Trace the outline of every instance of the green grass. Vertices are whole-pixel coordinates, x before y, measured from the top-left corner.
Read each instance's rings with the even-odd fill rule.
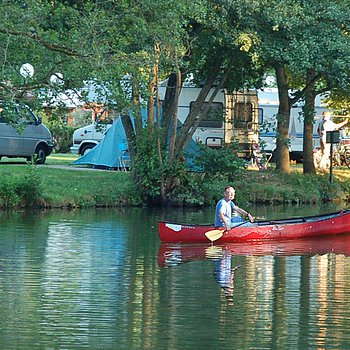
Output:
[[[53,154],[48,157],[45,165],[33,166],[21,158],[8,159],[4,157],[0,163],[0,206],[15,206],[34,205],[42,207],[68,207],[133,206],[143,204],[133,184],[131,172],[105,171],[90,169],[78,169],[70,164],[77,156],[66,154]],[[193,203],[214,204],[222,195],[223,188],[229,184],[235,186],[237,193],[238,205],[245,207],[246,205],[255,203],[276,204],[285,203],[302,204],[344,200],[350,202],[350,170],[346,168],[335,168],[333,185],[329,185],[329,174],[321,174],[314,176],[308,176],[302,175],[302,166],[293,164],[291,175],[280,175],[270,170],[265,172],[249,169],[239,176],[233,183],[223,179],[198,184],[192,188],[187,196],[186,203]],[[36,194],[36,203],[31,203],[30,191]],[[39,200],[37,195],[40,191]]]
[[[78,155],[68,154],[51,154],[51,155],[47,157],[45,164],[46,165],[67,165],[71,164],[74,160],[78,159],[80,157]],[[0,164],[24,164],[28,163],[25,158],[12,158],[2,157]]]
[[[25,181],[25,177],[34,176],[41,182],[42,194],[40,201],[37,205],[43,207],[88,207],[137,205],[141,202],[135,196],[131,195],[132,184],[131,177],[131,173],[114,171],[102,171],[86,167],[81,169],[70,165],[73,160],[78,158],[78,156],[62,154],[53,154],[48,157],[45,165],[34,166],[35,170],[35,175],[29,175],[32,173],[33,165],[27,162],[22,158],[8,158],[4,157],[0,163],[0,182],[11,177],[13,179],[18,178],[18,181]],[[0,206],[4,204],[5,200],[0,197]]]
[[[132,205],[138,204],[130,194],[132,186],[131,177],[131,173],[112,171],[76,170],[57,169],[41,167],[37,172],[43,177],[44,190],[43,197],[48,206],[80,207],[97,206],[109,206]]]
[[[233,185],[236,189],[237,205],[244,207],[253,204],[296,204],[313,204],[325,202],[343,202],[344,207],[350,203],[350,170],[346,167],[334,169],[334,179],[332,184],[329,183],[329,174],[305,175],[302,174],[302,167],[299,165],[292,165],[290,175],[282,175],[275,172],[271,169],[265,172],[249,169],[232,182],[228,182],[224,180],[204,184],[204,191],[206,194],[206,200],[213,204],[222,193],[222,189],[228,185]]]
[[[68,154],[50,154],[52,155],[48,156],[45,164],[48,165],[56,165],[54,164],[61,165],[68,165],[74,161],[75,160],[79,158],[79,156],[78,155]]]

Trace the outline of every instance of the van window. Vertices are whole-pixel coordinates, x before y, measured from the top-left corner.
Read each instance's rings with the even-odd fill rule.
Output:
[[[205,118],[199,123],[199,127],[218,128],[222,128],[223,126],[224,117],[223,112],[224,110],[223,103],[215,102],[213,102]],[[205,102],[202,107],[199,113],[198,117],[200,117],[201,113],[207,108],[208,103],[206,102]],[[190,112],[194,106],[195,102],[193,100],[190,104]]]
[[[14,125],[19,124],[32,124],[36,122],[36,118],[34,115],[27,107],[23,106],[16,106],[13,108],[9,109],[5,109],[0,107],[0,122],[5,123],[10,123]]]
[[[16,111],[18,115],[18,119],[20,123],[28,124],[32,124],[35,122],[35,118],[34,116],[28,108],[22,107],[16,107]]]
[[[2,123],[6,123],[10,120],[7,118],[6,117],[6,109],[1,106],[0,107],[0,122]]]
[[[0,123],[5,123],[6,121],[4,117],[3,109],[0,107]]]

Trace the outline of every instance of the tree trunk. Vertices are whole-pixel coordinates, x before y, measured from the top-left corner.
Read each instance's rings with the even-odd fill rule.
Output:
[[[134,128],[129,113],[121,114],[121,118],[122,122],[126,135],[128,143],[128,152],[130,156],[132,162],[135,157],[136,153],[136,140]]]
[[[215,81],[220,71],[221,64],[217,62],[217,65],[210,71],[209,75],[204,84],[194,104],[194,108],[190,112],[185,121],[177,138],[176,143],[176,153],[183,149],[186,145],[188,141],[188,135],[193,127],[196,119]]]
[[[304,122],[303,135],[304,133],[303,142],[303,174],[316,174],[313,158],[313,126],[315,111],[315,103],[316,93],[314,88],[315,72],[310,69],[307,71],[306,82],[305,98],[304,113]]]
[[[169,158],[170,162],[172,162],[175,156],[175,145],[177,133],[178,121],[178,106],[179,96],[181,92],[182,82],[182,76],[180,70],[178,70],[177,73],[177,77],[175,87],[175,93],[173,103],[173,125],[171,135],[169,142]]]
[[[289,142],[289,134],[290,114],[290,110],[291,106],[288,92],[289,88],[287,81],[286,71],[284,67],[276,67],[275,69],[278,87],[279,103],[277,118],[276,146],[276,170],[282,173],[290,174],[290,165]]]
[[[155,55],[155,62],[152,69],[152,77],[150,80],[148,88],[149,96],[148,103],[147,122],[147,126],[148,130],[153,131],[154,129],[155,114],[154,111],[154,104],[155,86],[157,86],[157,97],[159,96],[158,85],[159,58],[160,48],[158,44],[157,43],[154,47]],[[157,100],[157,105],[159,101]]]
[[[177,110],[178,108],[177,101],[175,105],[175,100],[178,101],[178,97],[175,96],[181,94],[182,84],[184,79],[183,72],[179,75],[178,72],[173,72],[168,79],[167,87],[163,104],[163,111],[161,123],[163,139],[162,142],[164,146],[166,145],[170,136],[169,134],[172,123],[173,118],[175,113],[177,116]],[[179,76],[181,78],[180,85],[179,82]]]
[[[148,86],[148,90],[149,96],[147,106],[147,126],[148,130],[152,131],[154,128],[154,101],[154,94],[155,90],[156,76],[154,76],[150,81]],[[156,71],[155,67],[154,66],[153,72],[155,75]]]
[[[140,137],[142,130],[142,121],[140,105],[140,93],[138,85],[138,81],[137,79],[133,77],[132,84],[132,90],[133,110],[133,115],[135,123],[135,136],[136,142],[134,146],[136,150],[138,138]]]

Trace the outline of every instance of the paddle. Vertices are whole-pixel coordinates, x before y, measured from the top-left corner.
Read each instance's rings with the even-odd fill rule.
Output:
[[[227,230],[213,229],[215,230],[212,230],[205,232],[205,236],[212,242],[217,240],[222,237],[225,232],[227,232]],[[246,223],[246,221],[244,221],[231,228],[230,230],[232,230]]]
[[[224,232],[226,232],[226,229],[225,231],[217,229],[213,229],[215,230],[212,230],[205,232],[205,236],[212,242],[216,240],[217,240],[222,237]]]

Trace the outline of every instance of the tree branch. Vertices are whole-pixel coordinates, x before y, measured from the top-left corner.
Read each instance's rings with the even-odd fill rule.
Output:
[[[314,85],[322,76],[321,72],[320,74],[316,74],[312,79],[310,79],[303,89],[296,92],[294,96],[295,97],[290,98],[290,105],[292,105],[298,101],[299,101],[299,99],[305,95],[306,91],[309,87]]]
[[[83,55],[77,51],[73,49],[58,45],[49,43],[42,38],[37,35],[37,33],[28,32],[24,32],[0,28],[0,33],[6,34],[23,37],[29,38],[50,50],[51,51],[59,52],[64,54],[68,56],[77,57],[88,57],[88,55]]]

